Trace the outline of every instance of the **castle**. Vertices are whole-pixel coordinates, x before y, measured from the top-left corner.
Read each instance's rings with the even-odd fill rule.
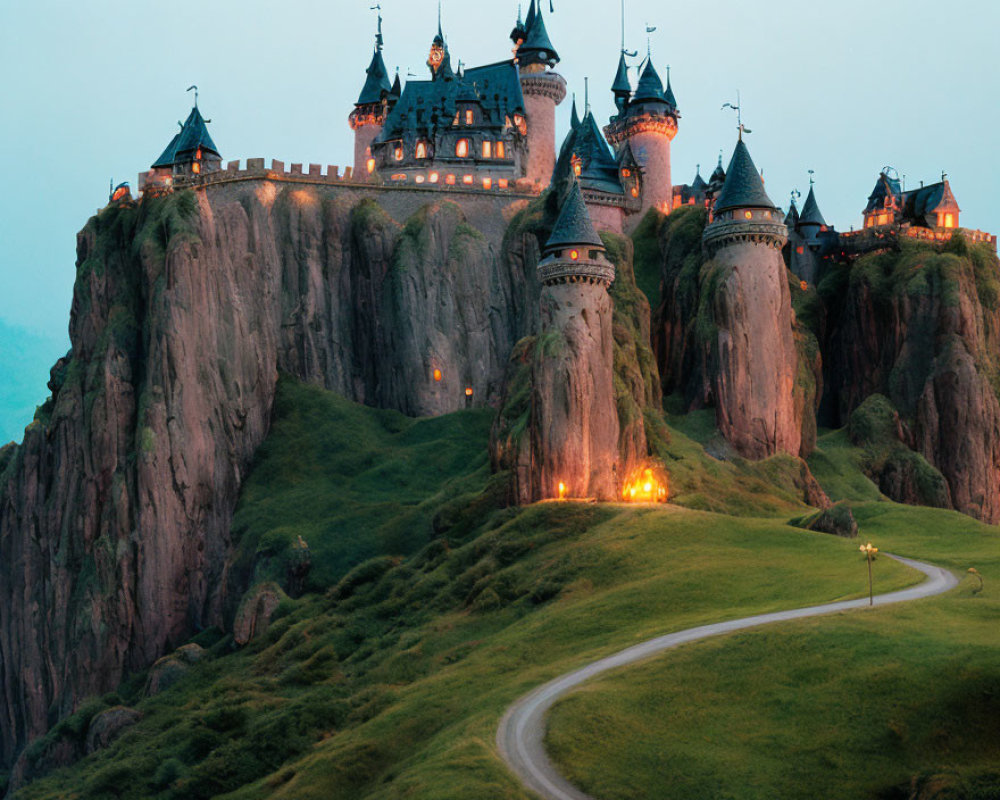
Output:
[[[725,346],[735,349],[752,345],[782,364],[795,363],[787,268],[807,286],[821,281],[825,263],[887,248],[906,237],[944,243],[958,232],[960,210],[945,176],[940,183],[907,192],[890,169],[883,170],[864,210],[861,230],[840,234],[824,220],[813,185],[800,213],[793,197],[787,214],[770,199],[743,137],[743,125],[727,170],[721,157],[707,182],[698,169],[691,185],[673,184],[670,151],[681,117],[669,73],[662,79],[648,49],[633,86],[623,45],[610,88],[616,112],[602,128],[587,101],[580,116],[574,97],[568,136],[556,147],[556,109],[567,98],[567,82],[556,70],[561,58],[548,32],[542,4],[532,0],[525,19],[519,14],[510,36],[513,58],[472,68],[454,62],[439,14],[427,57],[428,78],[403,81],[386,69],[381,15],[371,60],[348,122],[354,134],[353,164],[345,169],[271,161],[223,162],[197,104],[149,171],[140,176],[140,189],[152,194],[242,180],[343,185],[356,194],[379,197],[386,206],[405,196],[403,217],[443,193],[470,210],[479,196],[499,203],[487,215],[558,188],[562,210],[538,266],[540,333],[555,332],[573,345],[569,359],[538,361],[533,374],[539,460],[534,450],[523,459],[529,473],[519,478],[518,500],[527,501],[570,495],[614,499],[625,481],[615,425],[594,426],[593,418],[615,419],[610,295],[616,274],[597,231],[628,235],[652,211],[667,215],[682,207],[701,206],[709,213],[703,241],[705,253],[730,272],[732,293],[764,299],[774,324],[730,336]],[[716,402],[719,428],[740,452],[751,457],[800,452],[800,432],[766,423],[765,417],[793,419],[791,387],[796,376],[769,373],[763,362],[742,354],[740,360],[763,370],[741,386],[722,382]],[[968,239],[996,244],[996,237],[979,231],[960,231]],[[441,413],[454,408],[444,402],[419,408],[420,413]],[[437,385],[442,379],[439,367],[423,365]],[[466,399],[472,402],[474,387],[464,382]]]

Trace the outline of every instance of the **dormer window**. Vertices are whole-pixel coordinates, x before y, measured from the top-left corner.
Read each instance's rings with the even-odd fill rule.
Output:
[[[471,126],[475,123],[474,110],[470,108],[465,110],[465,123],[467,126]]]
[[[468,139],[460,139],[456,145],[456,156],[460,158],[465,158],[469,156],[470,143]]]

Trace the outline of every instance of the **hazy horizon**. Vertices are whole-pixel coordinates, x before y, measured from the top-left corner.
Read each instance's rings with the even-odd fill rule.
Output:
[[[365,77],[375,30],[374,2],[218,2],[202,5],[194,17],[119,0],[95,0],[86,4],[41,0],[0,7],[0,63],[6,76],[0,138],[8,155],[0,221],[0,320],[52,341],[52,362],[64,351],[74,272],[75,234],[105,201],[109,179],[135,181],[163,149],[192,106],[188,85],[199,84],[202,110],[225,161],[252,157],[345,166],[352,161],[352,134],[346,122]],[[861,222],[861,210],[882,166],[893,165],[914,186],[949,173],[965,226],[1000,232],[1000,212],[990,195],[1000,180],[1000,168],[989,147],[1000,114],[986,79],[996,73],[993,46],[1000,10],[994,3],[955,2],[942,14],[914,11],[914,3],[848,1],[825,7],[778,0],[764,6],[724,0],[711,6],[678,7],[649,0],[628,0],[626,47],[646,52],[645,23],[658,28],[650,37],[654,63],[664,76],[668,64],[682,117],[673,149],[674,183],[690,182],[699,163],[706,178],[722,149],[727,163],[736,139],[735,118],[719,109],[741,92],[751,151],[775,203],[786,208],[791,189],[808,190],[808,170],[815,170],[817,197],[828,222],[844,230]],[[620,7],[617,0],[599,4],[555,0],[552,15],[545,0],[546,25],[563,62],[558,67],[583,105],[584,76],[590,77],[592,107],[602,124],[612,112],[611,84],[620,46]],[[518,10],[514,0],[474,5],[443,0],[443,24],[454,59],[473,65],[510,58],[509,34]],[[424,78],[427,47],[436,29],[437,0],[382,0],[387,65]],[[558,109],[558,139],[568,130],[569,99]],[[47,393],[41,384],[36,403]]]

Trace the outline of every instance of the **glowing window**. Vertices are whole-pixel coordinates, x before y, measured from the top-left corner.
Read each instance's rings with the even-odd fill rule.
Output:
[[[442,379],[442,373],[440,369],[435,369],[433,372],[433,377],[435,382],[440,382]]]
[[[502,159],[506,158],[505,149],[505,143],[499,140],[496,144],[496,156],[498,159]]]
[[[418,184],[422,184],[426,181],[425,176],[421,175],[419,175],[415,177],[415,182]]]
[[[453,173],[446,176],[445,181],[447,185],[456,185],[456,177]]]
[[[472,185],[474,182],[474,175],[465,175],[463,178],[463,184],[468,185]]]
[[[492,188],[492,178],[484,177],[482,181],[483,188],[488,190]]]
[[[808,283],[805,281],[801,281],[800,284],[800,288],[803,292],[808,290]]]
[[[416,149],[416,158],[421,159],[427,159],[427,146],[425,142],[418,142]]]
[[[954,215],[951,213],[946,213],[944,216],[944,227],[949,229],[955,227]]]
[[[579,258],[579,251],[574,249],[570,251],[569,256],[572,261],[577,261]]]
[[[631,170],[627,168],[626,168],[622,170],[622,176],[623,178],[627,178],[631,177]]]
[[[878,216],[877,223],[879,226],[888,224],[889,219],[887,214],[881,214]]]
[[[201,160],[202,158],[202,151],[200,146],[199,145],[196,152],[196,156],[195,156],[197,160]]]
[[[771,216],[771,212],[769,211],[764,211],[764,217],[766,218],[770,218]]]
[[[439,179],[439,174],[436,172],[431,172],[429,178],[430,182],[434,184],[438,183]]]
[[[801,245],[796,248],[796,252],[800,255],[804,254],[804,246]]]
[[[747,220],[751,220],[753,217],[753,213],[749,210],[744,213],[744,215]]]
[[[482,144],[482,155],[484,159],[492,158],[492,141],[484,141]]]
[[[468,157],[469,153],[469,139],[460,139],[456,145],[456,156],[460,158]]]
[[[402,161],[404,157],[404,152],[402,147],[396,147],[394,152],[394,156],[396,161]]]
[[[638,198],[639,195],[639,191],[637,187],[633,187],[631,190],[631,194],[633,198]]]
[[[196,162],[192,164],[192,172],[195,174],[200,174],[201,169],[201,165]]]
[[[465,124],[469,126],[473,125],[475,120],[474,119],[474,111],[471,109],[467,109],[465,112]]]
[[[509,187],[509,183],[508,179],[499,179],[498,184],[500,189],[506,189]]]
[[[406,174],[395,174],[390,177],[394,181],[406,181],[407,179]]]
[[[374,172],[376,164],[375,159],[369,158],[367,161],[367,172],[370,174]]]
[[[465,394],[467,398],[471,398],[473,396],[474,392],[472,387],[467,387],[465,390]]]

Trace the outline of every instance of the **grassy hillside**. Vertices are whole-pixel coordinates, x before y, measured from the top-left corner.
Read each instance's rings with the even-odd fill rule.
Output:
[[[737,507],[764,515],[739,517],[680,507],[642,508],[551,503],[518,510],[499,508],[484,462],[488,419],[478,411],[430,421],[414,421],[350,404],[319,390],[287,383],[282,386],[275,429],[249,480],[237,520],[242,554],[262,554],[257,580],[281,579],[283,550],[268,543],[303,535],[313,556],[313,571],[304,597],[284,600],[267,632],[242,649],[219,631],[207,631],[196,640],[208,653],[162,693],[147,698],[144,675],[137,675],[116,693],[94,701],[31,749],[32,759],[86,737],[93,714],[119,702],[139,708],[144,719],[110,747],[23,789],[17,798],[335,798],[518,799],[527,797],[499,760],[493,741],[498,720],[507,704],[546,679],[653,635],[706,622],[864,594],[867,588],[853,542],[793,528],[784,522],[803,507],[773,464],[758,467],[714,461],[695,439],[664,425],[658,435],[682,498],[728,491]],[[879,564],[881,589],[912,584],[920,577],[898,564]],[[896,520],[895,506],[874,504]]]
[[[945,596],[908,605],[779,626],[699,643],[590,685],[554,709],[549,736],[550,750],[563,770],[588,791],[604,800],[643,798],[815,799],[819,785],[824,798],[940,798],[982,800],[1000,798],[1000,592],[1000,531],[955,513],[877,502],[874,486],[857,471],[864,454],[851,449],[841,433],[826,434],[810,463],[831,497],[852,500],[862,536],[890,552],[930,560],[967,576],[959,589]],[[880,592],[890,561],[881,558],[874,569]],[[985,591],[973,593],[977,583],[966,571],[974,566],[985,579]],[[854,553],[854,568],[864,571],[864,558]]]

